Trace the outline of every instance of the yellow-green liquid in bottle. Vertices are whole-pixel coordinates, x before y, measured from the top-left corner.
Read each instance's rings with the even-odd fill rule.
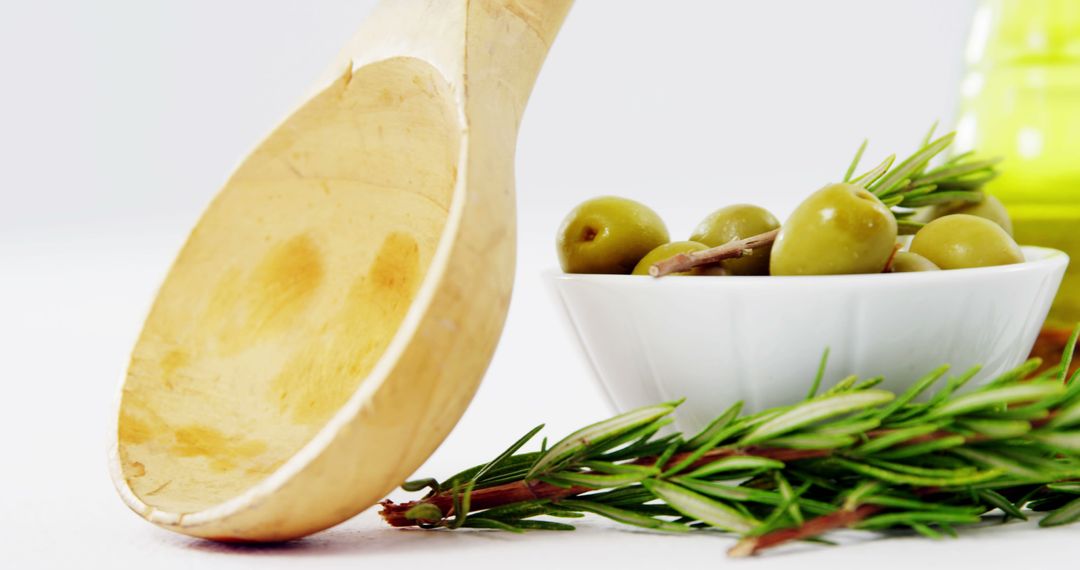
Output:
[[[1004,156],[1000,177],[989,184],[988,191],[1004,202],[1013,220],[1015,237],[1023,245],[1037,245],[1064,250],[1072,260],[1046,324],[1049,329],[1069,329],[1080,322],[1080,0],[984,0],[979,4],[970,38],[958,131],[958,148],[976,150],[982,156]]]

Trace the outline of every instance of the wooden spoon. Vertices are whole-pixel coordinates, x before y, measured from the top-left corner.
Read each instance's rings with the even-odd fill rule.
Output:
[[[151,522],[184,534],[228,541],[282,541],[316,532],[355,516],[394,489],[430,455],[457,422],[478,386],[501,332],[511,292],[515,253],[514,155],[518,125],[537,74],[572,0],[383,0],[346,48],[332,74],[317,84],[315,94],[265,139],[237,169],[195,228],[163,284],[136,345],[120,399],[115,442],[110,454],[112,477],[126,505]]]

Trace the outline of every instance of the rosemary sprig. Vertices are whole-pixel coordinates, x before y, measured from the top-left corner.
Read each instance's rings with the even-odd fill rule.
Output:
[[[1036,358],[966,393],[955,393],[974,374],[973,370],[951,377],[932,397],[916,400],[947,375],[947,366],[933,371],[900,395],[874,387],[881,379],[862,382],[848,377],[822,393],[813,389],[802,403],[744,416],[738,403],[696,435],[659,434],[680,402],[644,407],[587,427],[538,452],[518,453],[541,428],[534,429],[491,462],[461,472],[442,483],[428,478],[403,485],[407,491],[430,490],[424,498],[406,503],[383,502],[382,516],[391,526],[466,527],[513,531],[574,529],[550,518],[578,518],[589,512],[625,524],[674,533],[716,529],[742,537],[729,554],[741,557],[796,540],[821,541],[821,535],[841,527],[880,531],[908,529],[931,538],[955,535],[955,528],[978,523],[991,511],[1022,520],[1032,512],[1046,512],[1039,525],[1052,526],[1080,521],[1080,371],[1067,379],[1059,366],[1040,373]],[[1068,344],[1073,347],[1080,332],[1079,326]]]
[[[922,146],[913,154],[893,167],[896,155],[891,155],[875,167],[860,175],[853,177],[867,146],[867,141],[863,142],[849,166],[844,177],[845,181],[868,189],[891,208],[898,221],[901,233],[911,234],[918,230],[923,224],[912,219],[917,208],[951,202],[981,202],[984,196],[982,187],[999,175],[996,168],[1001,159],[976,159],[971,152],[959,154],[934,167],[929,164],[954,142],[955,133],[949,133],[937,139],[933,139],[936,123],[927,134]]]

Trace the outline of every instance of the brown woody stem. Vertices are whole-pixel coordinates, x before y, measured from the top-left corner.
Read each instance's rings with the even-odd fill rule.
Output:
[[[562,487],[535,480],[523,480],[475,490],[470,495],[470,513],[505,505],[538,500],[557,501],[597,490],[587,487]],[[714,449],[706,453],[679,472],[688,472],[725,457],[740,456],[753,456],[785,462],[830,457],[834,450],[808,450],[762,447],[735,448],[728,447]],[[417,504],[424,503],[435,505],[445,517],[453,515],[454,491],[443,491],[417,501],[397,503],[387,500],[380,503],[383,508],[380,514],[389,525],[396,527],[418,526],[422,523],[438,524],[442,521],[423,521],[407,517],[406,513]],[[956,435],[946,431],[940,431],[910,439],[899,445],[909,445],[922,443]],[[665,465],[676,465],[688,457],[692,452],[683,452],[673,455]],[[657,461],[657,457],[644,457],[631,462],[636,465],[652,465]],[[876,430],[866,433],[871,439],[889,434],[894,430]],[[975,436],[968,441],[978,441],[981,437]],[[1032,422],[1037,427],[1042,422]]]
[[[537,500],[549,500],[556,501],[596,490],[588,487],[560,487],[540,481],[518,481],[476,490],[470,494],[470,513],[504,505]],[[827,450],[799,450],[776,448],[760,448],[752,447],[742,449],[730,448],[714,449],[686,467],[683,471],[692,470],[721,458],[739,455],[763,457],[785,462],[806,459],[825,457],[831,453]],[[420,521],[406,517],[406,512],[419,503],[428,503],[437,506],[445,517],[453,514],[453,491],[443,491],[425,499],[400,503],[382,501],[380,514],[389,525],[397,527],[418,526]],[[672,455],[667,464],[674,465],[689,456],[690,451]],[[655,456],[636,460],[634,464],[651,465],[657,461]]]
[[[902,246],[899,243],[895,244],[882,272],[885,273],[889,273],[893,271],[893,264],[897,255],[900,251]]]
[[[738,258],[751,253],[753,249],[769,246],[775,242],[779,229],[739,240],[734,240],[723,245],[695,252],[678,254],[672,257],[656,263],[649,270],[649,274],[654,277],[660,277],[674,273],[686,271],[699,266],[713,264],[726,259]]]
[[[809,520],[799,527],[778,530],[756,537],[748,537],[741,540],[727,552],[731,557],[744,557],[753,555],[765,549],[775,547],[793,541],[815,537],[836,529],[850,527],[878,512],[882,508],[874,505],[862,505],[852,510],[845,509]]]
[[[585,487],[575,487],[565,488],[538,481],[517,481],[511,483],[475,490],[470,494],[470,511],[478,511],[504,505],[537,500],[558,500],[593,490]],[[380,503],[383,508],[380,514],[389,525],[397,527],[417,526],[419,521],[405,517],[406,512],[419,503],[428,503],[437,506],[445,517],[453,514],[453,494],[447,490],[421,500],[397,503],[387,500]]]

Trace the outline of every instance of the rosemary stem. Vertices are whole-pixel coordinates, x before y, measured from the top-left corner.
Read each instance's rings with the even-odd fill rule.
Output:
[[[520,480],[509,483],[474,490],[471,495],[470,513],[511,504],[539,500],[558,501],[596,490],[586,486],[562,487],[536,480]],[[751,446],[746,448],[726,447],[711,450],[679,472],[689,472],[721,459],[737,456],[749,456],[785,462],[824,458],[835,455],[835,450],[825,449],[814,450],[764,447]],[[447,490],[416,501],[397,503],[388,500],[381,503],[383,510],[379,513],[390,526],[399,527],[419,526],[419,521],[405,517],[405,512],[420,503],[428,503],[437,506],[445,517],[453,514],[453,491]],[[912,438],[899,445],[914,445],[956,436],[948,431],[938,431]],[[654,466],[658,459],[657,455],[634,460],[631,465]],[[674,466],[693,452],[681,452],[673,455],[665,462]],[[894,432],[896,430],[875,430],[867,433],[871,440]],[[976,442],[985,439],[977,435],[968,438],[969,442]],[[1038,425],[1050,419],[1032,423]]]
[[[474,490],[471,495],[470,512],[475,512],[516,503],[539,500],[559,500],[573,497],[596,489],[580,486],[566,488],[539,481],[519,481]],[[831,454],[829,450],[804,450],[750,447],[746,448],[723,448],[710,451],[681,471],[690,471],[722,458],[737,456],[752,456],[787,462],[799,460],[826,457]],[[390,526],[399,527],[418,526],[419,521],[405,517],[405,513],[419,503],[434,504],[446,517],[453,514],[453,491],[443,491],[424,499],[402,503],[383,501],[380,514]],[[631,464],[653,466],[659,458],[654,456],[637,459]],[[688,456],[690,452],[674,454],[666,463],[673,464]]]
[[[779,232],[777,229],[743,239],[735,240],[719,246],[687,254],[679,254],[654,264],[649,270],[650,276],[659,277],[688,270],[695,267],[717,263],[722,260],[742,257],[756,248],[770,246],[774,243]]]
[[[765,549],[782,545],[794,541],[815,537],[836,529],[849,527],[880,511],[881,507],[873,505],[862,505],[852,510],[840,510],[834,513],[823,515],[807,521],[801,526],[773,531],[761,536],[744,538],[727,552],[731,557],[744,557],[753,555]]]
[[[479,489],[472,492],[469,512],[479,511],[499,506],[537,500],[555,500],[567,498],[593,490],[586,487],[561,487],[543,482],[522,480],[491,487]],[[453,494],[447,490],[421,500],[402,503],[394,503],[388,500],[381,502],[383,509],[380,514],[389,525],[396,527],[418,526],[418,521],[406,517],[404,513],[419,503],[428,503],[437,506],[445,517],[453,514]]]

